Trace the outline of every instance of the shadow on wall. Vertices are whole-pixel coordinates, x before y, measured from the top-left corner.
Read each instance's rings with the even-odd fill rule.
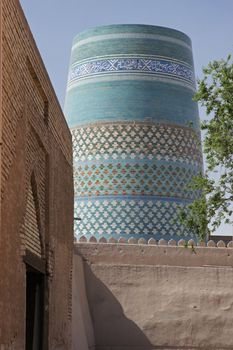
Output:
[[[95,338],[95,346],[96,350],[126,350],[135,348],[138,350],[149,350],[154,348],[142,331],[135,323],[126,317],[120,304],[108,288],[96,277],[87,263],[85,263],[85,275],[87,290],[87,295],[89,303],[90,311],[93,323]]]

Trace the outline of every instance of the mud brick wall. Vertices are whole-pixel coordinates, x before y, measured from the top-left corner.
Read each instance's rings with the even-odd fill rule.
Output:
[[[25,344],[26,294],[26,266],[24,262],[24,257],[28,251],[37,256],[45,263],[47,280],[46,319],[47,325],[46,329],[47,345],[48,349],[70,349],[72,252],[73,232],[73,190],[72,167],[72,144],[70,132],[41,58],[18,0],[1,0],[1,97],[0,134],[1,149],[0,153],[1,169],[0,275],[0,347],[4,349],[24,349]]]
[[[233,326],[233,249],[232,243],[225,247],[223,242],[219,242],[216,247],[213,242],[209,241],[207,246],[175,246],[173,242],[164,242],[146,244],[134,243],[75,243],[74,255],[73,321],[73,349],[93,350],[129,350],[133,349],[142,350],[195,350],[222,350],[233,349],[233,340],[232,336]]]

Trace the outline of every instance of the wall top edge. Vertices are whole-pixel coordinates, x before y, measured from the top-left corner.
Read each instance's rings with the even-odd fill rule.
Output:
[[[74,255],[80,256],[89,264],[118,266],[122,265],[133,266],[157,266],[170,266],[174,268],[218,268],[223,272],[226,267],[232,269],[233,267],[233,242],[229,243],[227,248],[223,241],[219,241],[216,246],[213,241],[208,241],[206,245],[196,246],[191,241],[188,246],[182,246],[180,241],[177,246],[171,239],[169,242],[160,240],[157,244],[151,242],[147,244],[141,242],[143,241],[125,243],[121,242],[105,242],[94,242],[93,237],[91,242],[79,242],[74,244]]]
[[[112,237],[107,240],[105,237],[101,237],[97,240],[96,236],[91,236],[88,240],[86,236],[82,236],[75,240],[75,244],[80,244],[85,243],[90,244],[94,243],[99,245],[102,244],[111,244],[144,245],[165,246],[180,247],[189,248],[193,249],[194,247],[205,248],[233,248],[233,239],[226,243],[222,240],[216,242],[213,240],[203,241],[197,242],[193,239],[187,240],[181,239],[177,241],[173,239],[167,240],[163,239],[157,240],[151,237],[148,241],[144,238],[140,238],[138,239],[131,236],[128,240],[120,236],[118,240]]]

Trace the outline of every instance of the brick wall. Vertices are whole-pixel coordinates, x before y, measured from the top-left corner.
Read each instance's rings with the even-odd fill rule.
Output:
[[[26,270],[24,259],[28,252],[39,257],[46,267],[46,297],[47,343],[49,349],[70,349],[71,293],[71,273],[73,230],[73,192],[72,169],[72,149],[71,136],[47,73],[21,8],[18,0],[1,0],[1,7],[1,125],[1,196],[0,259],[0,314],[5,316],[0,318],[0,345],[5,349],[23,349],[25,345],[25,326]]]

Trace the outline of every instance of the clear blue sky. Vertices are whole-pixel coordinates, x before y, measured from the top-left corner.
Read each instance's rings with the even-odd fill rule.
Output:
[[[207,65],[210,60],[226,58],[229,53],[233,54],[233,0],[146,0],[142,1],[136,0],[42,0],[35,1],[29,0],[20,0],[21,3],[54,87],[62,107],[64,102],[71,46],[73,38],[79,32],[98,25],[129,23],[147,24],[165,26],[180,30],[189,35],[192,41],[196,76],[202,78],[202,67]],[[223,226],[218,232],[232,234],[232,227]],[[200,108],[200,118],[205,119],[204,110]]]
[[[192,38],[196,76],[201,77],[201,68],[206,65],[210,60],[222,58],[233,52],[233,0],[146,0],[142,1],[136,0],[42,0],[35,1],[28,0],[20,0],[51,79],[61,104],[63,106],[64,100],[70,52],[73,37],[80,32],[94,26],[101,25],[123,23],[139,23],[166,26],[183,31]]]

